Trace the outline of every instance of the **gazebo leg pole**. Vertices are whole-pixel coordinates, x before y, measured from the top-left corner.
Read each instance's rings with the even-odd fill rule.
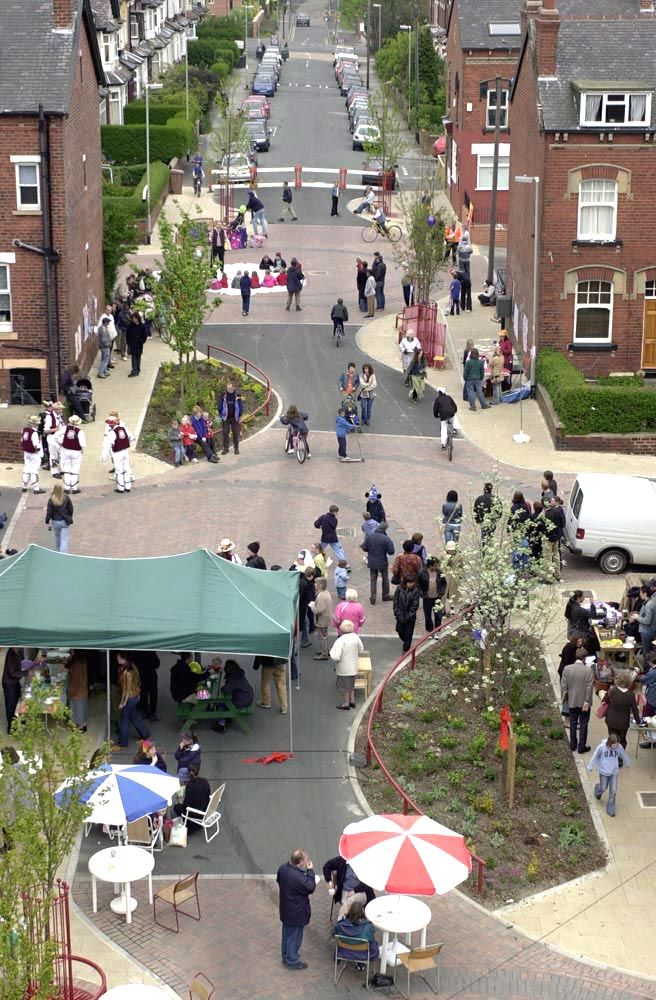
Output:
[[[111,733],[111,691],[110,668],[110,653],[109,649],[106,649],[106,702],[107,724],[107,741],[111,744],[112,740]]]
[[[293,755],[293,700],[292,693],[293,687],[291,677],[291,666],[294,638],[294,631],[292,627],[290,634],[290,640],[288,664],[288,669],[286,672],[286,682],[288,694],[289,735],[290,755]],[[298,659],[297,661],[297,670],[298,668]]]

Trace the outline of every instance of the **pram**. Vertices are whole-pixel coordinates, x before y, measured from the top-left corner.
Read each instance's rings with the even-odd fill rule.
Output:
[[[77,379],[75,384],[76,388],[76,396],[86,417],[95,422],[96,414],[96,405],[93,401],[93,386],[91,380],[88,376],[84,376]]]
[[[356,429],[359,434],[361,430],[359,413],[358,415],[357,401],[354,395],[350,394],[346,394],[342,399],[342,406],[344,410],[344,416]]]

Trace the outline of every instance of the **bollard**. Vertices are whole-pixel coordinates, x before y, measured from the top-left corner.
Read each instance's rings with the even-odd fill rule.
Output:
[[[346,189],[347,177],[347,168],[340,168],[339,173],[339,187],[340,191],[344,191]]]
[[[294,167],[294,185],[296,190],[301,189],[302,185],[302,165],[297,163]]]

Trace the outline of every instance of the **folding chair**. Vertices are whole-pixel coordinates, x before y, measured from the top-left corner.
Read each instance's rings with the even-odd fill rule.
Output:
[[[175,934],[179,932],[179,922],[178,913],[188,916],[197,921],[201,920],[201,915],[198,891],[198,885],[199,871],[185,877],[173,884],[165,887],[156,892],[153,899],[154,921],[157,925],[169,930],[174,930],[157,921],[156,910],[156,903],[158,899],[173,906],[176,922]],[[181,909],[182,905],[191,899],[195,899],[198,912],[198,917]]]
[[[370,951],[370,942],[366,939],[335,935],[334,982],[338,983],[348,963],[362,964],[366,966],[365,988],[369,989]],[[338,973],[338,966],[339,962],[343,963]]]
[[[163,829],[161,821],[155,823],[150,816],[146,816],[126,824],[125,841],[127,845],[132,845],[141,846],[148,850],[152,853],[163,850]]]
[[[209,1000],[215,994],[215,986],[203,973],[197,972],[189,986],[189,1000]]]
[[[220,824],[221,814],[218,810],[225,788],[224,782],[212,795],[204,813],[200,810],[190,807],[187,808],[183,817],[183,822],[186,827],[188,822],[192,822],[202,827],[204,831],[206,843],[208,843],[216,837],[220,831]],[[208,831],[215,827],[215,829],[211,836],[208,836]]]
[[[415,949],[409,952],[399,953],[397,957],[397,963],[394,967],[394,983],[405,998],[409,1000],[411,987],[410,982],[410,975],[417,972],[434,994],[439,993],[440,985],[440,962],[439,957],[444,943],[439,943]],[[406,968],[408,978],[407,993],[396,983],[396,971],[400,964]],[[424,974],[433,969],[437,970],[437,989],[434,988]]]

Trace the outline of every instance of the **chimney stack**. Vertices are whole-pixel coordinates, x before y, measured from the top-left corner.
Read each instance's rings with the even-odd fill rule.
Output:
[[[77,6],[75,0],[52,0],[53,12],[53,23],[55,28],[64,29],[71,29],[73,25],[74,13]]]
[[[640,13],[653,14],[655,9],[654,4],[654,0],[640,0]]]
[[[560,23],[560,14],[555,5],[555,0],[543,0],[542,7],[535,20],[536,34],[536,48],[538,72],[538,76],[552,76],[556,74],[559,27]]]
[[[542,7],[542,0],[526,0],[525,5],[520,12],[520,24],[522,37],[525,35],[529,21],[532,20]]]

